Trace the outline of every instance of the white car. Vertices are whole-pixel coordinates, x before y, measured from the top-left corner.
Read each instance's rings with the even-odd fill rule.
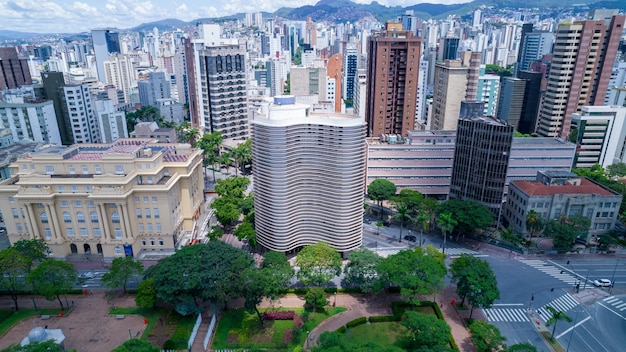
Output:
[[[610,280],[606,279],[599,279],[594,281],[593,280],[593,285],[597,287],[610,287],[612,283],[611,282]]]
[[[87,279],[91,279],[95,278],[95,275],[91,272],[84,272],[86,273],[81,273],[79,276],[79,278]]]

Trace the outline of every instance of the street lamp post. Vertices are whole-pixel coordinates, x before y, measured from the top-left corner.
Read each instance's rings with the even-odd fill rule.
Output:
[[[309,349],[309,339],[310,341],[309,334],[310,336],[310,331],[307,331],[306,344],[306,348]]]
[[[333,307],[337,306],[336,305],[337,299],[337,291],[335,291],[334,294],[334,302]]]
[[[609,293],[611,293],[612,289],[614,286],[615,282],[615,278],[616,270],[618,266],[620,258],[621,257],[617,257],[616,263],[614,268],[611,280],[611,286],[609,288]]]
[[[597,251],[597,239],[594,246],[594,252],[593,250],[592,256],[590,260],[589,267],[590,267],[587,272],[587,274],[585,278],[585,281],[583,285],[583,290],[585,290],[589,277],[591,265]]]

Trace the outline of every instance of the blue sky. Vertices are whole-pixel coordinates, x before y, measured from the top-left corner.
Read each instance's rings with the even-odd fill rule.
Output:
[[[139,24],[167,18],[176,18],[186,21],[190,21],[198,18],[223,16],[243,12],[274,11],[281,7],[294,7],[314,4],[320,0],[302,0],[295,2],[291,0],[84,0],[80,1],[64,0],[0,0],[0,30],[8,30],[44,33],[88,31],[93,28],[109,27],[128,28]],[[378,0],[380,4],[393,6],[398,5],[407,6],[422,2],[449,4],[468,2],[472,0]],[[373,0],[352,0],[361,3],[369,3]]]

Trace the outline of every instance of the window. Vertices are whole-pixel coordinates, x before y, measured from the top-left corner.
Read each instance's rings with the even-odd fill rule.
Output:
[[[150,208],[145,208],[145,214],[146,218],[151,218],[151,213]]]
[[[117,240],[121,240],[122,238],[122,232],[121,228],[115,228],[114,231],[115,239]]]
[[[98,216],[96,212],[91,212],[90,214],[91,222],[96,223],[98,223]]]
[[[115,248],[114,246],[114,251],[116,255],[120,255],[122,254],[122,250],[121,247],[117,246]]]
[[[86,165],[82,165],[82,173],[84,174],[88,174],[88,167]]]
[[[85,217],[83,212],[77,212],[76,217],[77,215],[77,221],[80,223],[84,223],[85,221]]]
[[[139,232],[145,232],[144,228],[144,224],[143,223],[139,223]]]
[[[78,186],[76,185],[72,185],[70,186],[71,188],[71,192],[76,193],[74,192],[78,192]]]
[[[152,223],[148,223],[147,226],[148,233],[149,232],[153,232],[153,225]]]
[[[75,235],[74,229],[72,228],[68,228],[66,229],[67,235],[67,236],[72,237],[76,236]]]
[[[87,205],[89,208],[93,208],[95,207],[95,203],[93,201],[89,201],[88,200]]]
[[[149,201],[149,197],[143,197],[143,201],[144,203],[148,203]]]
[[[23,232],[23,228],[21,223],[16,223],[17,232],[19,233]]]
[[[120,223],[120,218],[119,213],[115,212],[114,211],[111,215],[112,224],[113,223]]]
[[[98,175],[102,173],[101,168],[101,166],[100,165],[96,165],[95,168],[95,174],[99,174]]]
[[[79,200],[75,200],[74,203],[74,207],[82,207],[82,201]]]
[[[162,230],[161,223],[156,223],[156,232],[162,232]]]
[[[152,202],[155,203],[157,203],[157,197],[153,196],[152,198]]]
[[[63,214],[63,218],[65,223],[71,223],[72,219],[71,221],[71,216],[69,212],[64,212]]]
[[[163,246],[164,244],[164,240],[161,238],[159,238],[158,241],[159,246]]]
[[[44,223],[48,223],[48,217],[47,213],[43,212],[40,215],[41,222]]]
[[[44,228],[44,233],[46,241],[47,240],[51,240],[52,236],[51,229],[49,228]]]
[[[140,200],[141,199],[137,196],[135,196],[134,199],[135,203],[138,203]]]
[[[84,237],[87,237],[88,236],[88,232],[87,228],[80,228],[80,235]]]
[[[152,237],[150,240],[150,245],[153,246],[155,245],[155,241]]]
[[[70,174],[75,174],[75,170],[74,166],[70,165],[68,168]]]
[[[14,197],[9,197],[9,201],[10,203],[14,203],[15,201]]]
[[[153,210],[154,218],[158,218],[160,217],[159,212],[159,208],[154,208]]]
[[[17,208],[13,208],[12,209],[11,208],[12,212],[14,218],[19,218],[19,214]]]
[[[142,218],[142,212],[141,208],[136,208],[136,214],[137,218]]]
[[[54,167],[50,165],[46,165],[48,166],[45,166],[45,170],[46,174],[51,175],[55,174]]]
[[[64,200],[61,200],[60,203],[60,207],[61,207],[65,208],[69,206],[68,201]]]
[[[141,242],[142,246],[146,246],[147,243],[145,239],[142,239]]]
[[[93,228],[93,230],[94,236],[99,237],[102,235],[101,230],[102,229],[95,227],[97,228]]]
[[[85,192],[91,192],[92,190],[92,186],[90,185],[86,185],[84,186]]]
[[[123,165],[115,165],[115,174],[119,175],[123,175],[124,174],[124,170]]]
[[[64,192],[64,186],[62,185],[57,185],[56,188],[57,192]]]

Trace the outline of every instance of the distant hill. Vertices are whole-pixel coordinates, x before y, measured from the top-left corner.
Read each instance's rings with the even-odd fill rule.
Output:
[[[0,42],[6,41],[21,40],[31,38],[38,36],[41,36],[41,34],[37,33],[22,32],[7,30],[0,30]]]
[[[159,31],[170,31],[187,26],[195,24],[195,21],[190,22],[186,22],[181,20],[171,18],[169,19],[165,19],[155,22],[143,23],[139,25],[132,28],[128,29],[129,31],[144,32],[152,31],[155,27],[159,29]]]

